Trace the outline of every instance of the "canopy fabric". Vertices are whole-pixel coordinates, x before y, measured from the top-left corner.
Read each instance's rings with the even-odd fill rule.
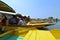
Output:
[[[26,35],[23,40],[56,40],[54,36],[52,35],[50,31],[40,30],[30,30]]]
[[[0,13],[7,14],[16,15],[17,13],[8,12],[4,11],[0,11]]]
[[[0,10],[3,11],[11,12],[15,13],[15,11],[9,6],[5,3],[0,0]]]

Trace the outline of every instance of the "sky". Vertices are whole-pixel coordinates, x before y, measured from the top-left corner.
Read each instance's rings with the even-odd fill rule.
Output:
[[[19,13],[23,15],[30,16],[32,18],[44,18],[51,17],[51,16],[56,18],[60,18],[60,0],[1,0],[4,2],[14,9],[16,12],[17,13]]]

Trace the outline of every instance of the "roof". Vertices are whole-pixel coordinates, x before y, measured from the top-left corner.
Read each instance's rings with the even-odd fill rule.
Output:
[[[15,13],[14,9],[10,7],[10,6],[5,3],[1,1],[0,2],[0,10],[2,11],[11,12]]]

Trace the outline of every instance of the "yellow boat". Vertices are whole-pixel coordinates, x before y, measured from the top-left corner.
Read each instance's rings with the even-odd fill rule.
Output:
[[[33,40],[31,39],[36,40],[60,40],[60,30],[55,30],[57,29],[53,30],[39,30],[36,29],[32,30],[28,30],[30,31],[22,30],[15,31],[11,30],[6,32],[0,35],[0,40],[2,39],[5,40],[3,39],[7,40]],[[6,36],[8,37],[5,37]],[[5,38],[3,38],[3,37],[4,37]]]
[[[25,25],[20,26],[16,25],[8,25],[4,26],[5,28],[5,32],[0,35],[0,36],[0,39],[4,39],[2,40],[6,39],[5,36],[8,36],[10,37],[11,35],[16,36],[21,36],[19,35],[24,36],[25,36],[28,31],[31,30],[35,30],[35,29],[47,26],[53,25],[53,23],[44,23],[38,22],[40,23],[36,22],[29,22]],[[5,15],[16,15],[17,14],[9,12],[1,11],[0,12],[1,13]],[[0,25],[1,28],[3,25]],[[1,38],[1,37],[5,37],[3,38]],[[12,14],[10,14],[10,13],[11,13]],[[24,33],[24,34],[23,35],[23,33]],[[7,38],[8,38],[9,37],[7,37]]]
[[[22,25],[21,27],[43,27],[43,26],[50,26],[50,25],[53,25],[54,23],[47,23],[47,22],[43,22],[42,24],[41,22],[29,22],[26,25]],[[0,11],[1,14],[8,15],[9,16],[11,15],[12,16],[12,15],[17,15],[17,13],[7,12],[6,11]],[[12,25],[8,25],[8,26],[12,26]],[[17,27],[19,27],[18,25]],[[16,27],[16,24],[15,27]],[[2,22],[0,21],[0,22]],[[13,25],[14,26],[14,25]]]
[[[2,34],[0,34],[0,40],[60,40],[60,30],[48,30],[50,31],[46,30],[39,30],[35,29],[38,28],[48,26],[53,25],[53,23],[41,23],[33,22],[29,22],[25,25],[20,26],[16,25],[9,25],[5,26],[5,32]],[[9,13],[9,15],[10,15],[10,14]],[[13,15],[13,14],[12,13],[12,15]],[[1,25],[0,24],[0,26],[1,26]],[[29,36],[30,36],[30,37],[29,38]]]

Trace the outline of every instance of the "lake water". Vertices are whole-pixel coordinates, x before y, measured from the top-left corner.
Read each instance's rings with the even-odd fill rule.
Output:
[[[47,26],[48,29],[60,29],[60,22],[55,23],[57,24],[51,26]]]

